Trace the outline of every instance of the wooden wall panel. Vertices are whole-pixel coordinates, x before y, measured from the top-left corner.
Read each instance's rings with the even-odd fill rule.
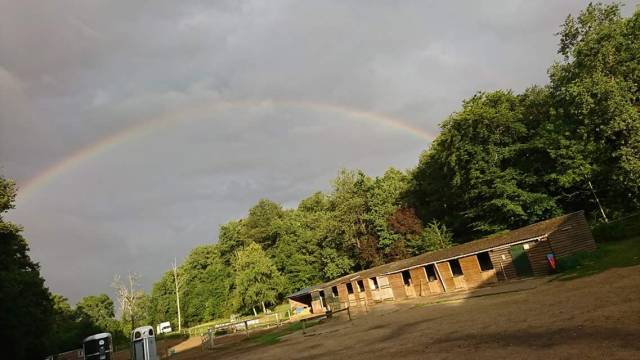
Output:
[[[430,294],[428,283],[425,272],[423,267],[418,267],[420,268],[415,268],[410,270],[411,278],[412,276],[412,281],[416,296],[426,296]]]
[[[568,256],[580,251],[593,251],[597,248],[592,234],[583,214],[576,214],[571,217],[555,231],[548,235],[551,248],[557,257]]]
[[[496,271],[498,281],[511,280],[518,278],[515,268],[512,262],[511,254],[509,248],[505,248],[492,250],[489,252],[491,260],[493,264]]]
[[[363,280],[365,289],[365,293],[366,299],[368,303],[372,303],[373,301],[373,297],[372,290],[370,287],[370,282],[368,278],[365,278],[361,280]]]
[[[461,266],[466,284],[467,287],[476,287],[482,284],[483,280],[482,274],[476,255],[473,255],[464,257],[458,259]]]
[[[389,282],[395,299],[397,300],[399,299],[403,299],[407,298],[407,295],[404,288],[404,284],[402,278],[401,273],[396,273],[388,275]]]
[[[348,292],[346,287],[346,283],[342,283],[342,284],[337,285],[339,296],[339,301],[341,305],[341,307],[345,307],[348,306],[349,302]]]
[[[445,291],[449,292],[455,290],[455,285],[451,271],[450,266],[449,268],[448,262],[443,262],[441,263],[437,263],[436,265],[439,273],[445,286]]]
[[[547,259],[546,255],[552,252],[549,241],[539,241],[528,243],[529,249],[525,249],[530,262],[533,273],[536,276],[542,276],[550,274],[550,270]]]

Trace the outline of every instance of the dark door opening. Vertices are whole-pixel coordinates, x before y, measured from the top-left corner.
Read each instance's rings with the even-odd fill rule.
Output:
[[[405,286],[410,286],[412,281],[410,272],[407,270],[403,271],[402,271],[401,275],[402,275],[403,282]]]
[[[517,274],[519,277],[523,277],[532,276],[533,274],[531,266],[523,244],[519,244],[510,246],[510,250],[513,264]]]
[[[438,280],[437,275],[434,264],[428,264],[428,265],[424,267],[424,268],[426,272],[427,278],[429,282],[437,281]]]

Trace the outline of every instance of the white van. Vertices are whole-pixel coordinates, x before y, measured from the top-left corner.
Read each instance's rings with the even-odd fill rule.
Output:
[[[172,328],[171,327],[170,322],[163,322],[158,325],[157,324],[157,329],[156,333],[160,334],[164,333],[168,333],[172,332]]]

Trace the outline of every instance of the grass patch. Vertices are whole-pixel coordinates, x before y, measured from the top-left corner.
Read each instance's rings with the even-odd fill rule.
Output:
[[[598,244],[598,249],[593,252],[582,252],[566,257],[558,258],[558,267],[561,274],[558,278],[560,280],[570,280],[599,273],[611,268],[625,267],[637,265],[640,265],[640,235],[622,240],[606,242]]]
[[[254,341],[260,344],[265,345],[271,345],[275,344],[279,342],[281,337],[292,333],[298,331],[302,329],[302,322],[289,323],[285,328],[281,328],[273,331],[249,337],[249,340]],[[315,320],[313,321],[309,321],[305,324],[305,328],[309,328],[318,324],[321,320]]]

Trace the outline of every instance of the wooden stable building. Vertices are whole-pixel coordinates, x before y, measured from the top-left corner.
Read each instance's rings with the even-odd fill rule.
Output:
[[[292,309],[304,309],[311,313],[321,313],[329,309],[339,309],[347,307],[364,307],[387,300],[396,300],[459,291],[532,276],[543,276],[551,273],[556,258],[571,255],[581,251],[592,251],[597,248],[583,212],[580,211],[452,247],[435,251],[350,274],[326,283],[303,289],[288,297],[291,305]]]

